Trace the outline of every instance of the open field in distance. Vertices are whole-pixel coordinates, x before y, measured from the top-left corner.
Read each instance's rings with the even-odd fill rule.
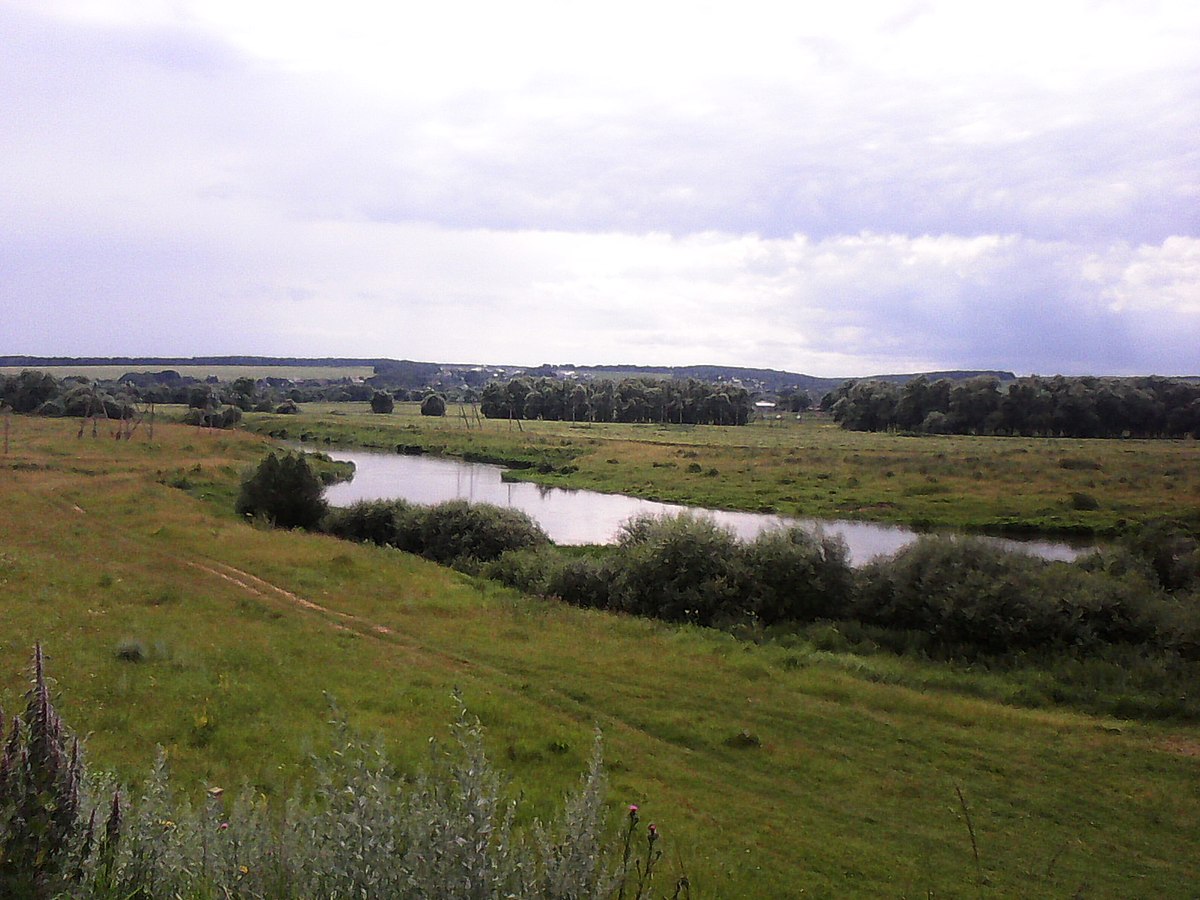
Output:
[[[846,518],[993,531],[1113,534],[1132,524],[1161,516],[1193,520],[1200,512],[1200,442],[903,435],[845,431],[821,416],[762,420],[743,427],[608,424],[474,419],[469,407],[451,403],[444,418],[420,416],[417,403],[399,403],[391,415],[373,415],[365,403],[303,404],[300,415],[246,414],[245,427],[262,433],[286,431],[290,438],[394,450],[398,445],[418,446],[440,454],[511,461],[527,466],[512,476],[558,486],[586,488],[716,508],[771,511],[802,517]]]

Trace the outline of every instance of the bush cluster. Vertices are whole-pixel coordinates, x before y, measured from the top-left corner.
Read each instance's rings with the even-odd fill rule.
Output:
[[[1169,593],[1156,578],[1156,562],[1169,584],[1187,583],[1179,554],[1169,555],[1154,541],[1149,558],[1126,547],[1088,557],[1076,564],[1051,562],[1005,550],[979,537],[926,536],[893,555],[852,570],[843,542],[797,528],[769,531],[746,544],[706,519],[686,517],[631,520],[613,550],[594,559],[546,549],[507,554],[485,568],[484,574],[524,591],[557,597],[575,605],[608,609],[668,620],[725,626],[749,621],[763,626],[831,621],[852,622],[904,636],[900,648],[943,658],[995,658],[1042,650],[1089,655],[1114,645],[1149,648],[1185,659],[1200,659],[1200,604],[1184,592]]]
[[[1093,650],[1107,644],[1130,644],[1181,649],[1198,622],[1188,622],[1183,606],[1131,569],[1120,575],[1106,573],[1094,561],[1080,566],[1054,563],[1007,551],[979,539],[926,536],[890,558],[874,561],[863,569],[854,618],[865,623],[924,634],[928,649],[939,655],[1005,655],[1040,649]]]
[[[426,508],[401,501],[367,501],[326,512],[319,527],[333,536],[391,546],[485,575],[526,592],[555,597],[573,605],[617,611],[676,622],[723,626],[850,621],[913,636],[911,647],[935,656],[975,659],[1011,656],[1043,650],[1090,654],[1110,645],[1143,646],[1187,659],[1200,658],[1200,605],[1193,596],[1200,585],[1200,542],[1178,528],[1148,525],[1117,547],[1074,564],[1056,563],[1002,549],[982,538],[926,536],[893,555],[853,570],[844,541],[796,527],[765,532],[748,543],[703,516],[638,517],[625,524],[613,549],[589,557],[554,548],[543,531],[522,512],[458,500]],[[263,478],[281,478],[291,470],[270,456],[254,480],[244,485],[244,494]],[[260,507],[280,524],[290,523],[269,503]],[[273,501],[294,500],[296,491],[276,489]]]
[[[236,406],[226,406],[221,408],[190,408],[182,419],[183,424],[203,427],[225,429],[232,428],[242,421],[243,414],[241,408]]]
[[[162,757],[142,790],[128,791],[86,770],[80,750],[51,706],[38,647],[33,685],[24,714],[13,719],[9,734],[0,725],[0,896],[18,898],[259,898],[372,897],[419,898],[643,898],[649,896],[655,864],[661,856],[655,825],[642,832],[633,806],[620,834],[607,827],[599,736],[589,768],[553,823],[517,829],[518,802],[505,799],[505,784],[484,754],[479,723],[460,704],[453,745],[446,752],[434,745],[430,770],[409,777],[397,772],[378,748],[358,740],[341,723],[334,753],[315,762],[314,790],[293,796],[282,809],[269,807],[261,795],[248,790],[235,800],[213,787],[197,807],[172,793]]]
[[[609,554],[595,558],[543,552],[508,555],[485,569],[485,573],[519,589],[557,597],[576,605],[617,610],[650,617],[708,625],[729,623],[750,618],[766,624],[840,617],[848,612],[854,589],[854,578],[844,541],[794,528],[766,532],[748,544],[706,518],[684,515],[676,517],[640,517],[624,525],[618,543]]]
[[[361,501],[349,507],[330,509],[321,522],[322,530],[337,537],[395,547],[446,564],[477,564],[492,561],[509,552],[549,545],[549,537],[527,515],[517,510],[486,504],[473,504],[459,500],[428,506],[414,505],[401,500],[385,501]]]

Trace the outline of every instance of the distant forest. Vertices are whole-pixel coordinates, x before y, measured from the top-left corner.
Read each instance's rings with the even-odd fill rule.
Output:
[[[707,366],[664,368],[622,366],[507,368],[380,359],[233,357],[196,357],[184,359],[0,357],[0,365],[28,366],[21,374],[0,375],[0,405],[15,411],[48,415],[124,417],[134,404],[185,404],[211,418],[218,411],[234,422],[231,406],[242,410],[294,412],[298,403],[369,401],[382,392],[399,401],[423,399],[434,393],[451,402],[479,403],[485,417],[602,422],[744,425],[754,417],[756,400],[775,401],[774,412],[805,411],[815,397],[844,429],[914,433],[1071,437],[1200,438],[1200,382],[1197,378],[1016,376],[1006,372],[945,372],[840,381],[771,370]],[[372,377],[318,378],[240,377],[222,382],[212,375],[202,379],[167,369],[158,372],[130,371],[115,379],[91,379],[77,374],[58,379],[38,366],[121,366],[143,370],[157,363],[190,366],[312,367],[374,369]]]
[[[1159,377],[1110,378],[1030,376],[1003,385],[995,378],[979,377],[957,382],[918,377],[902,385],[876,380],[848,382],[825,396],[820,404],[846,429],[862,431],[899,431],[915,433],[1004,435],[1086,438],[1180,438],[1188,436],[1200,439],[1200,382]]]
[[[507,384],[492,382],[485,386],[480,397],[480,411],[488,418],[537,419],[564,421],[744,425],[752,419],[754,401],[749,391],[738,386],[708,383],[693,379],[682,381],[648,378],[632,378],[584,382],[544,377],[511,379]]]

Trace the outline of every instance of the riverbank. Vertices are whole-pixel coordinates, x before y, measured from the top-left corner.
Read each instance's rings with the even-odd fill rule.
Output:
[[[765,531],[794,526],[844,540],[852,564],[861,566],[876,556],[894,553],[929,530],[918,531],[900,524],[838,519],[799,519],[771,513],[719,510],[659,502],[617,493],[604,493],[582,488],[550,486],[511,478],[512,470],[494,465],[446,457],[331,447],[320,452],[353,466],[354,478],[326,490],[326,499],[334,506],[347,506],[355,502],[399,499],[425,506],[458,499],[516,509],[531,517],[559,546],[612,544],[625,524],[638,516],[700,515],[749,542]],[[987,538],[1005,549],[1029,553],[1047,559],[1070,561],[1096,547],[1095,540],[1055,541],[1036,536],[1025,540],[991,537]]]
[[[772,513],[797,518],[825,518],[897,523],[916,528],[948,527],[983,533],[1112,536],[1142,522],[1164,517],[1200,524],[1200,443],[1192,441],[1077,440],[849,433],[820,418],[759,422],[743,427],[642,425],[478,420],[452,406],[446,418],[420,416],[415,404],[398,404],[392,415],[371,414],[366,403],[310,404],[297,415],[246,414],[245,427],[255,432],[313,444],[427,453],[506,464],[514,469],[507,477],[552,486],[580,488],[708,508]]]

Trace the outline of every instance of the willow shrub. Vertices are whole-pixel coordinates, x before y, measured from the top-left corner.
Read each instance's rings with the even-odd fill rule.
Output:
[[[1106,644],[1146,645],[1165,649],[1182,648],[1195,638],[1195,625],[1180,602],[1167,596],[1136,567],[1121,567],[1112,574],[1094,561],[1078,565],[1050,562],[1005,550],[977,538],[926,536],[890,557],[876,560],[864,567],[854,617],[864,622],[892,629],[919,631],[929,636],[929,649],[940,655],[1005,655],[1031,650],[1060,648],[1087,651]]]
[[[681,515],[676,517],[636,517],[622,527],[615,554],[615,576],[612,588],[612,606],[626,612],[673,621],[686,621],[706,625],[744,618],[752,607],[750,579],[741,543],[732,532],[703,517]]]
[[[413,505],[401,500],[359,501],[347,508],[328,510],[321,523],[321,530],[338,537],[390,546],[421,555],[440,563],[488,563],[510,552],[548,546],[550,542],[544,531],[523,512],[488,504],[473,504],[459,500],[428,506]]]
[[[762,623],[769,625],[784,621],[807,622],[823,619],[838,619],[850,614],[856,586],[846,544],[842,538],[792,527],[764,532],[742,550],[749,571],[753,595],[752,611]]]

